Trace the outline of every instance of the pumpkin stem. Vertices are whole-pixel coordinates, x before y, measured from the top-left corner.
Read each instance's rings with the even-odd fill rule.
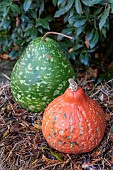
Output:
[[[78,87],[78,85],[71,77],[69,80],[68,78],[69,86],[70,90],[73,91],[77,91]]]
[[[47,32],[47,34],[46,32],[42,38],[45,42],[47,36],[50,34],[60,35],[70,39],[73,39],[73,37],[68,36],[64,34],[56,32]]]

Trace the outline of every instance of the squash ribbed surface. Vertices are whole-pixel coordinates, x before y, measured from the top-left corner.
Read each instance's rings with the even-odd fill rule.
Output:
[[[31,42],[27,47],[19,59],[16,63],[12,72],[11,79],[11,87],[13,95],[16,101],[23,107],[29,110],[38,112],[39,111],[43,111],[47,104],[49,103],[55,98],[64,92],[68,86],[68,79],[71,78],[75,79],[75,73],[67,57],[64,55],[57,42],[50,38],[46,38],[46,41],[45,41],[41,39],[43,38],[39,37],[38,38],[32,41]]]

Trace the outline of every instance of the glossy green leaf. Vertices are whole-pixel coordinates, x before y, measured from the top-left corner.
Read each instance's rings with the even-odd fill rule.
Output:
[[[113,3],[113,0],[108,0],[109,3]]]
[[[31,6],[32,0],[25,0],[24,4],[23,5],[24,10],[25,12],[29,10],[30,6]]]
[[[37,28],[34,27],[27,30],[29,31],[25,32],[27,33],[31,36],[33,37],[37,37],[38,35],[38,33]]]
[[[21,18],[22,22],[30,22],[30,18],[28,16],[24,15],[22,15]]]
[[[91,53],[95,52],[98,48],[100,46],[97,45],[93,48],[88,50],[89,53]]]
[[[30,8],[29,12],[32,18],[37,19],[37,11],[35,10],[31,10]]]
[[[9,55],[11,58],[11,60],[13,60],[17,58],[18,56],[18,51],[16,50],[12,50],[9,54]]]
[[[58,6],[64,2],[64,0],[58,0],[57,6],[58,4]]]
[[[72,5],[73,7],[74,0],[69,0],[66,6],[65,5],[66,13],[70,8],[71,10]]]
[[[75,28],[70,27],[68,28],[63,29],[62,33],[65,34],[70,35],[68,34],[72,34],[72,33],[74,29]]]
[[[11,9],[14,13],[18,13],[19,15],[20,11],[20,9],[16,4],[12,4],[14,5],[11,5]]]
[[[82,26],[77,28],[76,29],[76,35],[79,36],[83,31],[85,29],[85,25]]]
[[[57,4],[58,0],[52,0],[52,2],[54,5],[55,7]]]
[[[44,10],[44,0],[42,0],[41,5],[40,3],[39,13],[39,17],[41,15]]]
[[[79,20],[74,23],[75,28],[76,27],[80,27],[83,26],[86,22],[86,20],[84,18],[83,20]]]
[[[68,21],[71,26],[73,23],[75,23],[75,21],[81,20],[85,18],[84,16],[80,15],[73,15],[70,17],[68,17]]]
[[[84,65],[88,65],[89,63],[89,58],[88,54],[84,54],[84,56],[81,52],[79,58],[82,64],[83,63]]]
[[[2,24],[3,24],[3,28],[5,29],[9,29],[8,28],[10,24],[10,21],[5,19]]]
[[[9,7],[5,9],[3,13],[3,17],[6,17],[9,12],[10,7],[9,9]]]
[[[57,11],[56,12],[54,16],[55,17],[59,17],[64,14],[66,13],[66,12],[65,8],[61,8]]]
[[[40,26],[46,29],[50,30],[49,22],[49,18],[48,17],[46,18],[41,18],[37,20],[36,25],[39,27]]]
[[[78,14],[82,14],[83,13],[82,8],[82,6],[80,0],[76,0],[75,3],[75,8]]]
[[[102,12],[103,7],[101,7],[94,12],[94,16],[98,16],[96,15],[100,14],[101,10]]]
[[[70,0],[70,2],[69,0],[65,7],[64,6],[62,7],[57,11],[56,12],[54,16],[55,17],[59,17],[67,12],[72,6],[74,2],[74,0]]]
[[[20,39],[16,39],[15,42],[15,44],[19,46],[23,45],[24,39],[23,41],[20,37]]]
[[[92,38],[89,43],[90,45],[91,50],[93,48],[93,46],[94,48],[97,43],[99,39],[99,35],[98,31],[95,31],[93,38]]]
[[[90,31],[86,32],[87,37],[89,41],[93,38],[94,34],[94,29],[93,29],[89,32]]]
[[[18,33],[16,32],[14,32],[11,36],[11,37],[14,41],[17,36],[18,38]]]
[[[103,27],[101,30],[101,33],[105,36],[103,37],[107,38],[106,33],[106,28]]]
[[[42,34],[43,36],[44,32],[43,29],[44,28],[40,27],[38,28],[38,32]]]
[[[3,9],[10,6],[11,4],[12,6],[12,1],[4,1],[0,3],[0,5],[2,8],[0,9]]]
[[[109,15],[110,9],[110,7],[109,7],[102,13],[99,23],[99,29],[101,30],[103,26],[104,26]]]
[[[101,2],[101,0],[81,0],[83,4],[85,4],[87,6],[92,6]]]
[[[83,48],[83,44],[81,44],[77,43],[76,45],[75,43],[74,50],[75,51],[81,48],[82,46]]]

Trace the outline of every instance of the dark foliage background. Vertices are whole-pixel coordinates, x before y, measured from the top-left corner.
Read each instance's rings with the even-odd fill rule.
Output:
[[[50,31],[55,31],[63,33],[74,37],[74,41],[61,37],[62,36],[52,37],[57,39],[63,48],[67,53],[69,58],[73,61],[75,66],[80,69],[81,65],[86,68],[90,66],[96,68],[100,69],[101,79],[105,78],[110,79],[113,75],[113,42],[112,44],[113,38],[113,0],[69,0],[71,1],[63,0],[24,0],[1,0],[0,3],[0,54],[3,55],[4,53],[9,55],[12,60],[19,57],[26,46],[31,40],[39,36],[43,36],[45,32]]]

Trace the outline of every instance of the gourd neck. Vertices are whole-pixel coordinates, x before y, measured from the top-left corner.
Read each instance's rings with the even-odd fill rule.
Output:
[[[73,102],[81,103],[87,100],[87,96],[82,88],[79,86],[78,85],[73,79],[70,79],[68,80],[70,85],[69,84],[69,88],[67,88],[67,89],[63,95],[64,100],[67,102],[75,103]]]
[[[69,80],[68,78],[69,85],[69,89],[72,91],[77,91],[78,87],[78,85],[71,77]]]

